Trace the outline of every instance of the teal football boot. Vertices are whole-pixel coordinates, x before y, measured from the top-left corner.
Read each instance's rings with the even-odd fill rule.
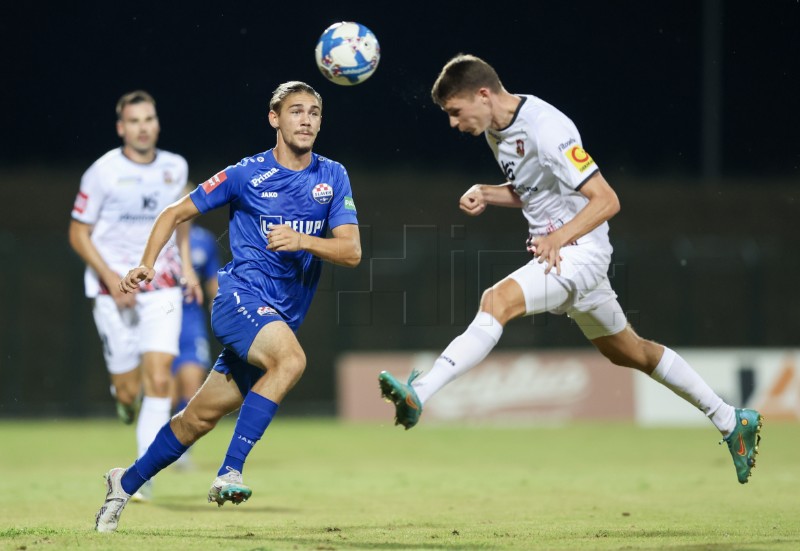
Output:
[[[411,384],[421,373],[415,369],[409,377],[407,383],[401,383],[387,371],[382,371],[379,375],[379,384],[383,398],[395,404],[395,424],[403,425],[407,430],[415,426],[419,420],[423,408],[422,403],[418,397]]]
[[[731,454],[737,474],[738,481],[742,484],[747,483],[756,462],[760,440],[760,432],[763,425],[763,418],[759,412],[751,409],[735,409],[736,425],[730,435],[722,440],[727,444]]]

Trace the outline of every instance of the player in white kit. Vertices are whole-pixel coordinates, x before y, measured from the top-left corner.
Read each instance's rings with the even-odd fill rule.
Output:
[[[423,378],[415,371],[405,385],[384,370],[379,377],[382,395],[395,404],[396,422],[409,429],[418,422],[424,403],[445,385],[482,361],[497,343],[506,324],[514,318],[546,312],[566,314],[576,322],[588,340],[613,363],[642,371],[703,411],[721,433],[731,452],[740,484],[747,482],[754,464],[762,418],[757,411],[732,407],[724,402],[677,353],[666,347],[638,336],[630,326],[607,277],[612,250],[608,237],[608,220],[620,210],[618,198],[582,145],[581,137],[574,123],[556,108],[533,95],[514,95],[505,90],[492,66],[472,55],[457,55],[446,64],[432,88],[433,100],[447,113],[451,127],[476,136],[484,134],[507,181],[500,185],[474,185],[460,198],[460,207],[467,215],[478,216],[490,205],[521,209],[529,225],[528,247],[532,260],[484,292],[476,318],[462,335],[453,340]]]
[[[171,400],[170,396],[171,364],[178,352],[183,296],[181,283],[188,283],[195,300],[202,301],[202,292],[189,262],[182,263],[174,234],[156,263],[159,277],[133,294],[122,293],[118,288],[120,277],[141,257],[150,227],[159,213],[182,195],[187,181],[188,166],[182,156],[155,148],[160,129],[153,98],[146,92],[136,91],[122,96],[117,105],[117,132],[124,144],[104,154],[84,173],[72,212],[69,233],[70,244],[87,265],[85,276],[85,294],[94,301],[93,312],[120,417],[127,424],[133,423],[138,412],[136,432],[138,455],[143,454],[160,428],[170,417]],[[176,231],[183,247],[188,251],[188,232],[185,226]]]

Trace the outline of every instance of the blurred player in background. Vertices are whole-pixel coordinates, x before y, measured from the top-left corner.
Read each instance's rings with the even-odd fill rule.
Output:
[[[418,422],[424,404],[442,387],[480,363],[496,345],[506,324],[514,318],[546,312],[569,315],[598,350],[613,363],[642,371],[700,409],[720,431],[732,455],[739,482],[746,483],[754,465],[762,418],[757,411],[732,407],[724,402],[677,353],[666,347],[638,336],[630,326],[607,277],[612,252],[606,222],[620,210],[618,198],[584,148],[578,131],[572,121],[551,105],[532,95],[515,95],[506,91],[492,66],[472,55],[457,55],[445,65],[432,88],[432,98],[447,113],[451,127],[475,136],[484,135],[508,181],[499,185],[473,185],[460,199],[460,209],[472,217],[480,214],[490,205],[520,209],[529,226],[527,248],[533,259],[483,293],[478,314],[465,332],[452,341],[423,378],[415,370],[405,385],[385,371],[378,376],[382,395],[395,404],[396,422],[409,429]]]
[[[173,412],[176,413],[184,409],[190,399],[200,388],[211,366],[211,347],[207,325],[207,312],[205,306],[188,296],[183,305],[183,317],[179,342],[179,353],[172,365],[172,372],[174,385],[173,400]],[[216,296],[218,288],[217,273],[220,267],[220,256],[216,237],[213,232],[201,226],[191,224],[189,232],[189,241],[192,266],[203,286],[205,296],[210,300]],[[175,464],[182,469],[191,467],[188,449]],[[187,186],[186,193],[192,192],[193,186]]]
[[[129,271],[118,285],[126,293],[159,276],[153,262],[177,225],[225,204],[230,208],[229,237],[233,259],[219,271],[219,290],[212,307],[212,330],[224,348],[202,388],[176,416],[162,428],[146,453],[126,469],[116,467],[107,473],[107,496],[96,517],[96,530],[104,533],[116,530],[119,516],[131,495],[150,478],[177,459],[225,415],[241,407],[229,448],[208,494],[208,501],[241,503],[253,493],[243,483],[241,474],[247,455],[266,430],[284,397],[302,376],[307,359],[295,335],[306,314],[317,287],[323,260],[352,268],[359,264],[361,257],[359,228],[349,180],[345,167],[311,151],[321,126],[322,98],[307,84],[293,80],[278,86],[270,100],[269,123],[276,131],[276,147],[246,158],[213,176],[183,199],[167,207],[156,220],[139,266]]]
[[[187,180],[187,162],[179,155],[156,148],[160,128],[154,99],[145,91],[134,91],[121,97],[116,106],[117,118],[116,128],[123,145],[106,153],[84,173],[73,209],[69,232],[70,244],[87,265],[85,276],[86,295],[93,300],[93,315],[101,340],[119,416],[125,424],[133,424],[139,409],[136,429],[138,454],[143,454],[160,428],[169,418],[171,406],[170,387],[172,362],[178,351],[178,340],[181,324],[182,299],[181,280],[190,280],[192,292],[200,292],[188,258],[187,228],[178,229],[177,236],[186,261],[182,262],[175,236],[170,232],[165,249],[155,260],[159,276],[142,285],[137,293],[123,293],[118,286],[119,278],[145,251],[146,233],[161,210],[180,197]]]

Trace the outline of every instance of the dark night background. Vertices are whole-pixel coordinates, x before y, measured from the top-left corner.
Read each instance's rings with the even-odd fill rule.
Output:
[[[149,2],[15,3],[4,8],[1,100],[3,125],[0,172],[5,200],[0,207],[0,304],[0,414],[111,412],[99,344],[87,300],[82,295],[82,264],[66,243],[66,228],[81,173],[100,155],[119,144],[114,128],[116,99],[132,89],[143,88],[155,95],[162,127],[160,147],[185,155],[196,183],[242,157],[271,147],[275,139],[266,119],[270,92],[282,81],[298,79],[313,85],[324,97],[323,129],[315,150],[348,166],[363,226],[365,262],[355,271],[327,268],[316,301],[299,336],[309,355],[309,370],[295,392],[297,410],[333,412],[333,365],[338,352],[362,349],[442,349],[471,319],[483,289],[526,260],[520,249],[526,229],[518,213],[494,212],[469,220],[456,209],[458,196],[474,182],[501,183],[501,175],[483,139],[457,135],[428,94],[441,65],[458,52],[474,53],[494,65],[509,92],[534,94],[556,105],[576,122],[587,148],[621,198],[623,210],[610,224],[616,251],[612,282],[640,333],[675,346],[796,346],[798,298],[787,285],[797,272],[798,198],[795,185],[800,173],[797,103],[800,96],[800,4],[796,1],[628,1],[524,2],[470,6],[453,2]],[[358,87],[339,87],[325,80],[314,65],[313,48],[328,24],[355,19],[377,35],[383,54],[376,74]],[[500,346],[517,347],[588,346],[563,316],[515,321]],[[224,236],[225,212],[198,220]]]

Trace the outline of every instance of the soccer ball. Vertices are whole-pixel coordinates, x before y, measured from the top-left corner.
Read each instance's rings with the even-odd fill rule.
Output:
[[[369,78],[376,70],[380,57],[380,48],[376,37],[367,27],[355,22],[338,22],[327,28],[320,37],[315,48],[315,55],[317,66],[324,76],[336,84],[348,86],[359,84]]]

